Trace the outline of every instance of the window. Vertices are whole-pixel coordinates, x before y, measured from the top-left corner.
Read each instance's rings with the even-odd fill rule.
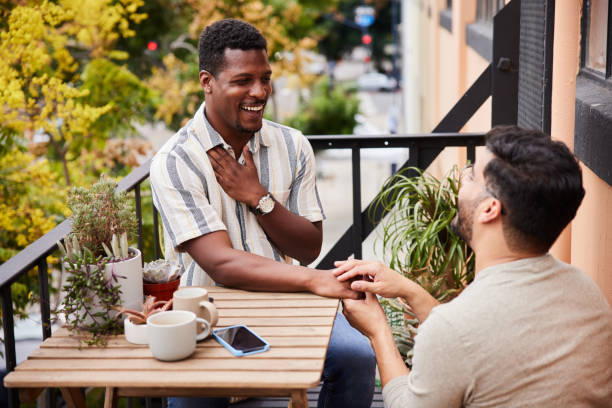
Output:
[[[601,79],[610,79],[612,72],[612,56],[611,47],[612,39],[610,38],[612,33],[611,27],[612,23],[610,10],[612,10],[610,4],[612,0],[585,0],[583,4],[582,23],[581,67],[583,72],[588,73],[589,77]]]
[[[476,19],[482,21],[491,22],[492,24],[493,17],[500,10],[504,7],[506,0],[478,0],[477,4]]]

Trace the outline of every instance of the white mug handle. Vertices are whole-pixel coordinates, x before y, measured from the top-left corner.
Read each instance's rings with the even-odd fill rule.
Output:
[[[211,328],[209,322],[202,318],[196,317],[196,322],[202,323],[204,327],[204,330],[196,335],[196,340],[198,341],[202,340],[206,338],[210,335]]]

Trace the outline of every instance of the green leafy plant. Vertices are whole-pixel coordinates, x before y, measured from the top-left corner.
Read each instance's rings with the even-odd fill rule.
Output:
[[[82,336],[81,340],[90,345],[104,345],[107,335],[120,333],[121,328],[116,317],[116,313],[113,308],[120,303],[120,285],[117,284],[118,278],[113,272],[108,280],[104,273],[107,259],[100,255],[96,256],[86,247],[81,247],[74,236],[72,244],[66,242],[68,251],[58,242],[60,249],[65,255],[63,259],[68,276],[64,286],[65,296],[59,311],[65,315],[67,328],[72,331],[88,331],[92,336]]]
[[[121,295],[119,278],[125,278],[114,273],[114,267],[105,273],[107,263],[129,259],[131,255],[128,249],[128,236],[133,235],[136,225],[136,219],[129,199],[124,192],[116,192],[116,183],[102,176],[91,188],[73,188],[69,194],[68,204],[72,212],[72,231],[64,241],[57,243],[63,257],[63,261],[67,275],[66,284],[62,287],[66,294],[57,311],[65,316],[68,330],[88,331],[92,336],[80,337],[88,344],[104,344],[107,335],[119,333],[122,329],[117,317],[116,307],[121,304]]]
[[[355,117],[359,112],[359,101],[356,95],[355,89],[351,89],[345,86],[336,85],[332,90],[328,77],[324,77],[314,86],[310,100],[301,108],[297,115],[287,121],[287,125],[299,129],[305,134],[352,134],[354,128],[357,124]]]
[[[373,209],[390,211],[382,222],[382,241],[385,260],[391,268],[419,284],[440,302],[446,302],[456,297],[474,277],[474,259],[465,242],[451,230],[451,223],[457,212],[457,201],[459,186],[459,172],[456,165],[440,180],[416,168],[408,168],[390,178],[375,199]],[[401,299],[384,299],[383,304],[394,333],[400,352],[410,364],[413,341],[419,322]]]
[[[113,235],[120,236],[125,233],[128,241],[134,237],[137,223],[130,201],[125,192],[116,192],[116,183],[103,175],[91,188],[74,188],[69,192],[68,204],[72,212],[72,231],[70,235],[76,237],[81,246],[86,247],[95,255],[106,255],[103,244],[112,243]]]

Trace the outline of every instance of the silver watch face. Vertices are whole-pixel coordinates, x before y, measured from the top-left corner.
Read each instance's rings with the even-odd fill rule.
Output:
[[[273,198],[268,194],[260,199],[259,203],[257,207],[263,214],[267,214],[271,212],[274,208],[275,203]]]

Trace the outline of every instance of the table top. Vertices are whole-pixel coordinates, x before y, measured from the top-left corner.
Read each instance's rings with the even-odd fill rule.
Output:
[[[319,384],[329,340],[339,301],[305,293],[250,292],[219,287],[207,288],[219,311],[218,327],[245,324],[270,343],[270,351],[236,358],[211,337],[198,343],[195,354],[182,361],[164,362],[154,359],[147,345],[135,345],[127,342],[123,336],[111,336],[105,347],[88,346],[80,343],[78,339],[64,328],[58,330],[13,371],[5,376],[5,386],[22,388],[35,387],[117,387],[121,395],[141,395],[144,388],[148,389],[147,395],[188,395],[196,388],[208,395],[277,395],[279,390],[310,388]]]

